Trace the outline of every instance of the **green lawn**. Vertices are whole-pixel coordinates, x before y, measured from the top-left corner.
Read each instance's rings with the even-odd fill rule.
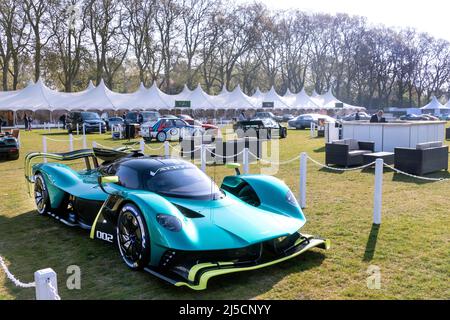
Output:
[[[450,182],[424,183],[389,172],[384,173],[383,222],[379,229],[372,225],[373,190],[374,176],[372,169],[354,172],[338,173],[327,171],[309,163],[307,182],[307,207],[305,211],[308,221],[303,231],[332,239],[331,251],[314,250],[299,257],[265,269],[213,278],[206,291],[196,292],[186,288],[176,288],[144,272],[131,272],[122,262],[116,248],[105,243],[90,240],[86,231],[67,227],[50,218],[37,216],[33,200],[28,196],[23,175],[23,157],[27,152],[41,150],[43,131],[21,132],[22,142],[21,157],[18,161],[0,162],[0,253],[10,266],[11,271],[24,282],[32,281],[34,271],[51,266],[57,273],[61,299],[436,299],[450,299],[449,277],[450,273]],[[324,161],[324,139],[309,139],[309,131],[291,131],[287,139],[280,141],[280,160],[292,159],[304,151],[320,162]],[[0,272],[0,299],[34,299],[34,289],[18,289]],[[277,176],[285,181],[297,195],[300,165],[296,161],[280,167]],[[66,268],[73,264],[80,266],[82,273],[81,290],[66,290]],[[367,269],[371,264],[381,268],[381,290],[369,290],[366,285]],[[219,184],[224,175],[233,173],[221,166],[208,167],[208,172]],[[89,141],[95,140],[105,145],[120,145],[107,135],[88,135]],[[69,145],[60,142],[49,142],[49,151],[66,151]],[[66,134],[54,132],[49,137],[56,139],[68,139]],[[258,173],[261,166],[252,164],[251,173]],[[429,176],[450,177],[442,172]],[[75,147],[81,149],[81,142],[76,140]],[[159,147],[158,143],[150,143],[151,148]]]

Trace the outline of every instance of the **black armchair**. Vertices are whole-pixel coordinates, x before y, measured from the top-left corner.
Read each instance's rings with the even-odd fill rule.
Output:
[[[446,140],[450,140],[450,128],[446,128]]]
[[[408,173],[416,175],[422,175],[433,172],[443,170],[448,170],[448,146],[444,146],[441,142],[433,142],[429,143],[418,144],[415,149],[411,148],[395,148],[395,168]]]
[[[359,141],[352,139],[346,139],[344,140],[338,140],[331,143],[327,143],[325,148],[326,154],[326,165],[333,164],[347,167],[349,166],[362,165],[364,162],[363,156],[369,153],[373,153],[375,145],[374,142]]]

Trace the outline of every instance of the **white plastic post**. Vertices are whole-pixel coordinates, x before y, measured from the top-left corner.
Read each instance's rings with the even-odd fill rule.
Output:
[[[83,131],[83,135],[85,136],[86,132],[85,127],[85,123],[83,123],[83,129],[82,127]]]
[[[34,277],[36,286],[36,300],[58,300],[51,288],[50,289],[49,282],[56,291],[56,294],[58,294],[57,281],[57,276],[55,271],[50,268],[39,270],[34,273]]]
[[[42,144],[43,146],[43,153],[47,153],[47,141],[45,136],[43,136]],[[48,158],[44,157],[44,163],[47,163],[47,159]]]
[[[140,150],[144,155],[145,151],[145,143],[144,139],[141,139],[140,142]]]
[[[97,144],[94,140],[92,143],[92,148],[96,148],[97,146]]]
[[[72,151],[74,150],[73,143],[73,135],[71,134],[69,134],[69,150]]]
[[[249,174],[249,150],[248,148],[244,148],[243,155],[243,168],[244,174]]]
[[[102,124],[103,123],[99,122],[99,134],[102,134]]]
[[[300,158],[300,174],[299,193],[300,207],[302,208],[306,208],[306,190],[307,170],[307,152],[302,152]]]
[[[201,145],[201,171],[206,172],[206,145],[202,144]]]
[[[164,151],[165,157],[169,158],[170,156],[170,146],[168,141],[165,141],[164,144]]]
[[[314,138],[315,134],[315,126],[314,122],[311,122],[310,125],[310,137],[313,138]]]
[[[76,127],[77,137],[79,134],[79,125],[77,122]]]
[[[383,175],[383,171],[384,163],[383,159],[376,159],[375,166],[375,183],[374,200],[373,223],[377,225],[381,225],[382,198],[382,193]]]
[[[82,138],[83,144],[83,149],[87,149],[87,144],[86,135],[83,135],[83,140]]]

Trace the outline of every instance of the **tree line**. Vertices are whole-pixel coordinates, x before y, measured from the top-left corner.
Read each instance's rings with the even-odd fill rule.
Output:
[[[410,29],[396,29],[372,25],[363,17],[346,15],[312,14],[294,10],[272,12],[260,3],[240,4],[219,0],[0,0],[0,77],[2,89],[6,91],[23,87],[29,81],[44,77],[48,86],[69,92],[83,90],[90,79],[97,83],[103,78],[108,87],[119,92],[135,91],[140,81],[148,86],[154,82],[167,93],[178,93],[186,83],[192,90],[199,83],[209,94],[218,93],[225,87],[231,91],[238,83],[246,94],[253,94],[256,88],[267,90],[274,86],[279,93],[299,91],[303,88],[321,93],[331,88],[336,96],[346,102],[367,107],[406,106],[423,105],[434,95],[441,97],[450,94],[450,42]]]

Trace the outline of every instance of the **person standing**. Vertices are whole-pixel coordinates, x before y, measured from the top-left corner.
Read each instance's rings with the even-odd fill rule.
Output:
[[[4,121],[2,117],[0,115],[0,132],[2,132],[2,128],[3,122]]]
[[[359,121],[361,119],[359,113],[359,111],[357,111],[355,115],[355,121]]]
[[[66,114],[64,113],[59,119],[62,123],[64,130],[66,127]]]
[[[23,118],[25,127],[25,131],[28,131],[29,124],[28,119],[28,117],[26,113],[25,113]]]
[[[28,118],[28,131],[31,131],[32,127],[32,123],[33,119],[32,120],[31,114]]]
[[[386,119],[382,116],[384,115],[384,111],[383,110],[379,110],[376,114],[373,114],[370,120],[370,123],[385,123],[386,121]]]

